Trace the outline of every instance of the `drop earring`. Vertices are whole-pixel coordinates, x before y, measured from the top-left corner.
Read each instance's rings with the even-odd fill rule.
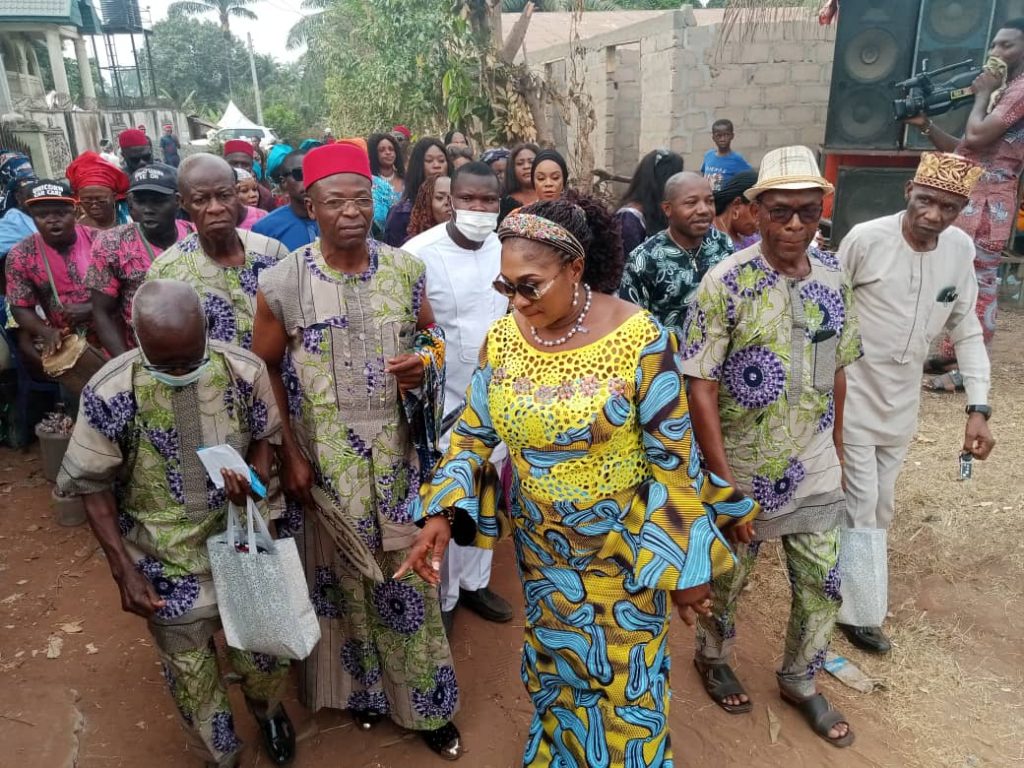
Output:
[[[579,303],[579,284],[575,282],[574,287],[574,291],[572,303],[573,308],[577,307]]]

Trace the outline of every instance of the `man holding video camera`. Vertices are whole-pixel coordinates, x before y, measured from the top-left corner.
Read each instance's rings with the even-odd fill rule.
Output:
[[[975,248],[975,268],[979,289],[976,311],[982,326],[986,347],[990,347],[996,324],[998,272],[1002,251],[1012,232],[1018,205],[1018,184],[1024,161],[1024,78],[1019,77],[1024,71],[1024,17],[1004,22],[993,38],[985,70],[973,81],[974,103],[963,137],[959,139],[941,130],[925,115],[918,115],[905,121],[916,126],[942,152],[954,152],[982,166],[985,172],[955,224],[972,236]],[[936,391],[963,391],[962,380],[956,366],[956,355],[949,337],[940,343],[939,357],[928,362],[928,368],[940,375],[931,382],[930,388]]]

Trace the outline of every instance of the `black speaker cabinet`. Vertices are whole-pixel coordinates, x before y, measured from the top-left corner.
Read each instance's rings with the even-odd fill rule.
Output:
[[[841,240],[856,224],[906,209],[904,188],[907,181],[914,177],[915,168],[903,168],[841,167],[838,176],[832,218],[832,243],[836,248]]]
[[[922,0],[918,25],[914,67],[915,72],[930,70],[971,59],[976,67],[983,65],[986,58],[990,40],[996,31],[993,27],[997,8],[997,0]],[[969,101],[961,107],[934,118],[935,125],[955,136],[962,136],[973,103]],[[931,142],[916,129],[907,129],[906,146],[913,149],[933,149]]]
[[[837,31],[826,132],[825,146],[830,150],[859,149],[891,150],[900,148],[904,127],[893,119],[892,102],[896,95],[892,84],[908,78],[912,68],[915,37],[921,0],[843,0]]]

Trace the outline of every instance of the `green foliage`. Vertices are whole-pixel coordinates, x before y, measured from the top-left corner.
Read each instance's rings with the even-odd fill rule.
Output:
[[[216,13],[222,32],[226,35],[230,35],[230,17],[238,17],[255,20],[259,17],[246,7],[255,4],[259,0],[179,0],[168,5],[169,17],[181,17]]]
[[[479,82],[483,53],[472,38],[466,18],[453,14],[450,0],[332,0],[325,12],[324,31],[315,39],[310,53],[324,62],[327,75],[327,99],[337,135],[368,133],[399,122],[440,131],[450,123],[487,110]]]

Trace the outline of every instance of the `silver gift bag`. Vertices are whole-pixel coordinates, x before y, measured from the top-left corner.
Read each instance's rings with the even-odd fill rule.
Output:
[[[840,570],[842,605],[839,612],[838,623],[867,627],[881,627],[887,612],[887,541],[885,529],[871,528],[843,528],[840,532],[839,566]]]
[[[239,526],[234,505],[229,504],[227,528],[223,533],[210,537],[207,544],[220,615],[228,645],[238,649],[292,659],[304,659],[310,654],[321,636],[319,623],[310,599],[304,572],[294,539],[273,540],[254,502],[250,499],[248,503],[246,529]]]

